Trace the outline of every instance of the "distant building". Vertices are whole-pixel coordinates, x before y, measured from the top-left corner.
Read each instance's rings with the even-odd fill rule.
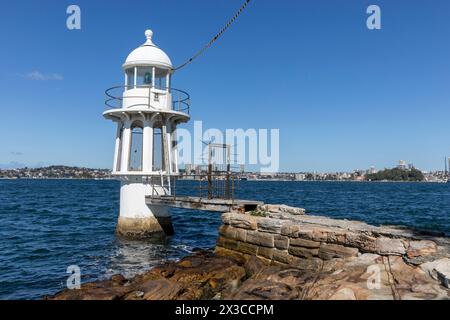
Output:
[[[404,171],[407,167],[406,166],[406,161],[404,160],[399,160],[399,163],[397,167],[399,169],[403,169]]]
[[[448,157],[448,170],[450,170],[450,157]],[[447,172],[448,174],[448,171]]]
[[[300,173],[296,173],[295,176],[295,180],[300,181],[304,181],[306,178],[306,174]]]

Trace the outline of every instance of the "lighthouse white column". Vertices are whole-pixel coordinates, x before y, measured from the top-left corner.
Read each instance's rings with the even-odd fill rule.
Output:
[[[168,158],[168,166],[167,170],[168,174],[172,174],[173,172],[173,161],[172,142],[172,136],[173,128],[171,123],[170,120],[166,120],[167,131],[167,135],[166,140],[167,138]]]
[[[146,120],[145,122],[144,120],[143,137],[143,172],[151,172],[153,169],[153,125],[152,121],[148,120]]]
[[[113,167],[113,172],[120,171],[120,161],[121,153],[120,155],[121,149],[120,151],[121,141],[122,123],[123,122],[119,121],[117,123],[117,128],[115,144],[115,149]]]
[[[127,120],[124,122],[124,126],[122,136],[121,165],[121,169],[120,171],[125,174],[128,170],[129,164],[129,160],[131,137],[131,121]]]
[[[172,128],[171,138],[172,140],[171,144],[172,154],[173,168],[173,172],[177,174],[179,173],[178,166],[178,158],[177,141],[176,128],[176,124],[174,123],[171,124]]]

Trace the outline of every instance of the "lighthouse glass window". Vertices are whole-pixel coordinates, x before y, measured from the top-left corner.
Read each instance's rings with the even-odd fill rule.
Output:
[[[155,82],[154,86],[156,89],[165,90],[166,88],[166,84],[167,70],[160,69],[156,68],[155,75]]]
[[[142,171],[142,163],[143,157],[142,158],[143,145],[143,130],[140,126],[136,126],[132,128],[131,145],[130,151],[129,168],[130,171]]]
[[[127,85],[127,90],[133,89],[134,87],[134,68],[130,68],[126,70],[126,76],[127,74],[126,81],[127,79],[126,87]]]
[[[138,67],[137,70],[137,85],[140,86],[148,86],[148,87],[152,86],[152,67]]]

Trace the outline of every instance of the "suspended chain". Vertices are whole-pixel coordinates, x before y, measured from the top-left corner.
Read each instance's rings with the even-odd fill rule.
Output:
[[[243,4],[237,12],[221,30],[212,38],[208,44],[204,46],[204,47],[188,60],[184,63],[175,68],[174,71],[178,70],[186,66],[192,62],[195,59],[201,55],[208,49],[212,46],[212,45],[233,23],[240,15],[244,10],[247,7],[248,3],[252,0],[245,0],[244,4]]]

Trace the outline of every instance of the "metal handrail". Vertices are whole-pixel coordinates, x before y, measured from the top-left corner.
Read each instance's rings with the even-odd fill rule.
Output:
[[[169,88],[169,90],[165,87],[160,88],[156,88],[149,85],[124,85],[120,86],[115,86],[110,88],[105,91],[106,98],[105,102],[105,106],[109,109],[115,109],[122,108],[124,99],[123,95],[123,91],[130,89],[139,88],[149,88],[149,95],[126,96],[125,98],[128,99],[138,98],[151,100],[150,93],[150,89],[154,89],[164,91],[172,95],[172,110],[189,114],[190,110],[190,95],[186,92],[182,90],[173,88]],[[138,103],[131,106],[133,107],[138,106],[142,106],[151,107],[150,103]],[[112,92],[119,89],[123,90],[119,95]]]

